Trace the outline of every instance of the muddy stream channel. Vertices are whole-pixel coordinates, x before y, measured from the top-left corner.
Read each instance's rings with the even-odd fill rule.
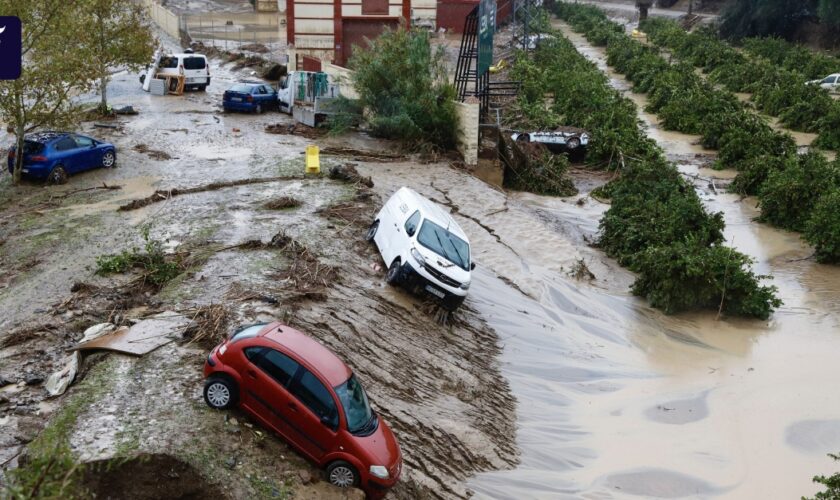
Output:
[[[392,425],[405,455],[405,473],[392,498],[543,498],[796,498],[816,492],[811,476],[834,471],[826,453],[840,451],[840,402],[835,395],[840,333],[840,269],[816,264],[799,236],[756,223],[755,199],[726,194],[725,186],[734,173],[706,168],[714,153],[695,146],[697,138],[660,130],[655,116],[639,111],[650,135],[695,183],[709,209],[725,213],[727,241],[756,259],[757,272],[772,275],[784,304],[767,322],[717,318],[712,312],[665,316],[628,293],[634,276],[590,246],[606,206],[587,195],[592,179],[581,181],[581,195],[555,199],[523,193],[504,193],[447,164],[406,160],[379,162],[352,160],[361,175],[372,177],[374,189],[362,198],[356,187],[324,178],[246,185],[180,196],[131,211],[117,212],[119,206],[162,189],[189,187],[216,181],[285,175],[303,170],[301,153],[311,140],[298,136],[265,134],[265,125],[290,122],[279,115],[223,115],[217,105],[224,87],[249,73],[219,66],[208,93],[157,99],[137,91],[136,75],[116,75],[109,91],[116,105],[133,104],[142,111],[113,130],[84,125],[83,131],[115,142],[120,152],[120,168],[81,174],[55,192],[30,184],[14,191],[3,178],[4,195],[19,197],[0,211],[4,265],[0,278],[0,326],[6,330],[34,320],[49,323],[52,333],[0,344],[0,376],[54,371],[63,350],[81,337],[78,312],[54,308],[68,296],[73,282],[88,281],[104,287],[109,281],[93,276],[96,256],[137,246],[139,226],[152,223],[152,235],[173,249],[183,244],[216,249],[182,281],[166,287],[146,305],[123,313],[130,319],[158,306],[176,309],[227,303],[236,323],[281,319],[305,330],[343,357],[365,382],[375,406]],[[195,466],[204,477],[230,485],[217,492],[235,498],[262,496],[258,478],[285,477],[301,498],[336,498],[301,479],[318,473],[278,440],[259,441],[237,422],[244,415],[211,413],[201,401],[201,366],[206,350],[174,342],[138,360],[115,356],[95,367],[106,389],[86,408],[70,438],[72,449],[87,460],[108,459],[116,449],[171,456]],[[422,300],[386,286],[377,254],[362,239],[367,218],[382,200],[403,184],[449,208],[470,238],[476,267],[466,305],[444,326],[435,320]],[[64,400],[46,401],[21,380],[1,388],[0,461],[10,461],[20,452],[22,428],[39,429]],[[281,228],[341,277],[312,295],[296,295],[276,273],[289,265],[287,257],[266,245],[243,251],[232,246],[251,240],[270,241]],[[603,52],[560,24],[556,25],[641,108],[646,99],[605,66]],[[390,146],[357,133],[340,138],[315,140],[322,145],[388,150]],[[364,217],[346,224],[323,216],[336,202],[355,205]],[[281,194],[302,200],[300,208],[269,212],[264,205]],[[67,202],[52,195],[103,184],[121,184],[122,190],[67,195]],[[581,258],[595,278],[575,280],[570,272]],[[10,255],[25,255],[29,265],[19,265]],[[324,168],[347,159],[324,159]]]
[[[482,272],[472,292],[476,305],[500,335],[503,346],[503,370],[518,401],[518,443],[522,451],[521,464],[514,470],[478,475],[470,485],[483,495],[499,498],[599,498],[650,497],[797,498],[817,490],[810,480],[814,474],[832,472],[833,463],[824,454],[840,450],[840,402],[834,397],[840,336],[840,270],[809,260],[812,251],[795,235],[752,221],[758,214],[755,199],[728,194],[721,188],[735,173],[704,168],[713,153],[696,146],[697,137],[661,130],[655,117],[643,111],[645,96],[630,92],[630,83],[606,66],[604,52],[561,23],[554,23],[582,52],[608,74],[612,85],[636,102],[647,130],[685,174],[698,177],[697,187],[709,209],[725,213],[727,242],[756,259],[757,272],[772,275],[785,304],[766,322],[714,318],[714,313],[663,316],[608,282],[624,283],[621,269],[595,270],[594,286],[580,286],[552,265],[570,252],[562,243],[547,254],[529,244],[535,233],[516,223],[504,238],[516,251],[520,266],[503,272],[527,294],[515,292]],[[573,224],[586,234],[597,224],[597,210],[574,214],[579,207],[558,200],[527,195],[511,197],[510,204],[537,215],[549,230],[537,239],[555,238],[574,241],[564,220],[584,219]]]

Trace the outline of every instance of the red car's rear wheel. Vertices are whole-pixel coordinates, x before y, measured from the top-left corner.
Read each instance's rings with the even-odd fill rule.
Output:
[[[212,408],[221,410],[232,407],[236,404],[238,397],[238,391],[235,383],[227,378],[218,376],[211,376],[205,384],[204,391],[205,402]]]

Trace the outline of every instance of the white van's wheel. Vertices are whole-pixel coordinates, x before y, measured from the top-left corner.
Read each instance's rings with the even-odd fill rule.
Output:
[[[365,238],[366,241],[371,242],[373,241],[379,226],[379,221],[377,220],[372,223],[367,232]]]
[[[401,283],[402,279],[401,262],[399,258],[396,258],[392,263],[388,270],[386,278],[387,283],[393,286],[397,286]]]

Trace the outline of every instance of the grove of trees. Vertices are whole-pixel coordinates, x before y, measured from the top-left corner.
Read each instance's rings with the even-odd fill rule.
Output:
[[[840,31],[840,3],[836,0],[732,0],[722,14],[721,33],[726,38],[736,38],[772,35],[790,38],[794,35],[798,27],[805,21],[815,21],[826,25],[836,33]]]

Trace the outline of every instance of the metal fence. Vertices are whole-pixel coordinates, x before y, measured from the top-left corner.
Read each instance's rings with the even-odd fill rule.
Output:
[[[265,45],[272,53],[286,46],[285,25],[285,17],[277,13],[233,14],[221,14],[187,15],[182,16],[182,26],[191,41],[199,41],[208,46],[212,46],[222,50],[235,50],[257,44]]]
[[[286,48],[286,37],[285,14],[277,12],[241,13],[213,13],[198,15],[187,14],[177,15],[153,0],[141,0],[153,22],[168,35],[182,42],[200,42],[207,46],[211,46],[221,50],[259,49],[257,44],[265,46],[269,51],[262,54],[265,58],[280,59],[280,52]]]

